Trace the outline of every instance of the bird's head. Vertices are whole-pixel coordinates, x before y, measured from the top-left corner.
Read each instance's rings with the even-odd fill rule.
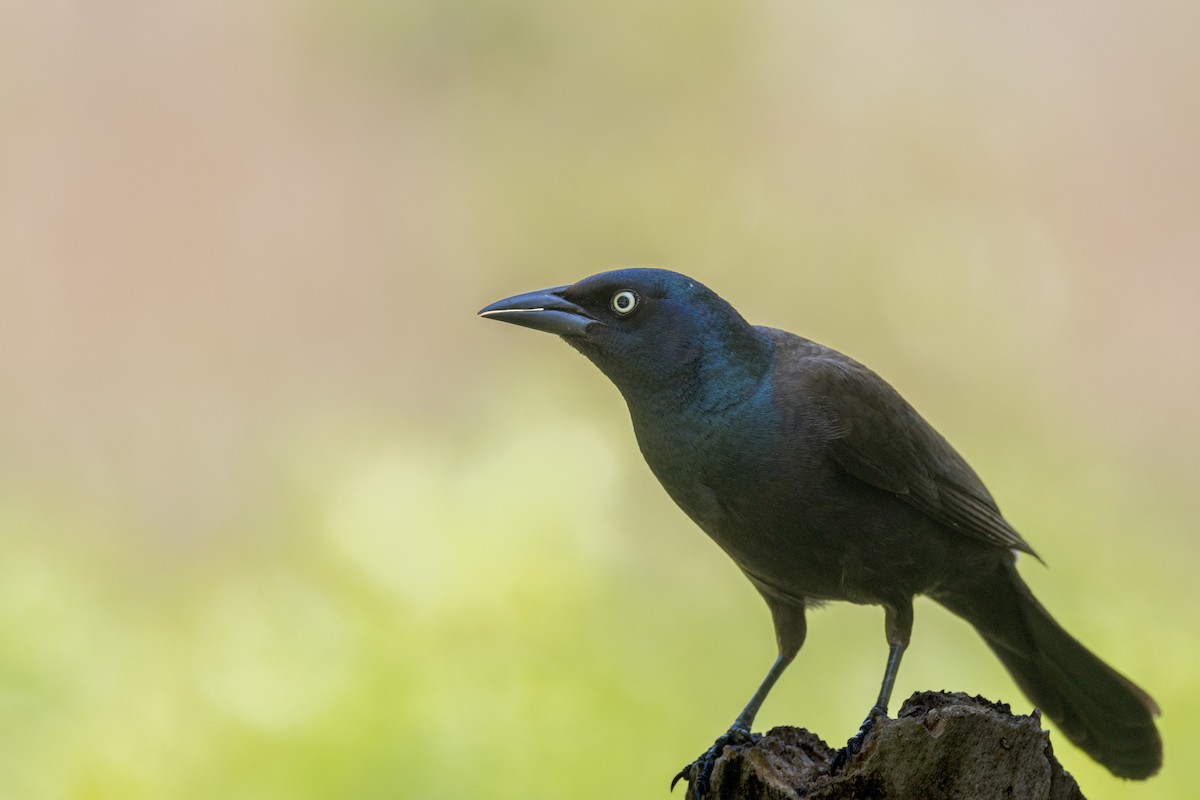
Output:
[[[714,390],[730,390],[752,378],[757,383],[769,365],[771,348],[769,340],[746,322],[732,306],[702,284],[682,274],[661,269],[631,268],[596,274],[571,285],[517,295],[493,303],[478,312],[482,316],[556,334],[595,363],[613,381],[631,403],[638,397],[665,391],[704,394]]]

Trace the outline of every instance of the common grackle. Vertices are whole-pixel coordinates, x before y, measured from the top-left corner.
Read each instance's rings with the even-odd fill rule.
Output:
[[[479,315],[556,334],[592,361],[616,385],[627,403],[640,450],[668,494],[734,561],[764,598],[773,618],[779,654],[762,683],[726,734],[675,779],[691,773],[696,798],[704,796],[715,758],[726,744],[749,740],[752,722],[765,697],[805,641],[806,609],[829,599],[883,606],[889,653],[880,693],[865,722],[841,753],[855,752],[878,715],[885,715],[902,654],[910,641],[914,595],[929,596],[973,625],[1028,697],[1076,744],[1118,777],[1144,779],[1161,766],[1161,741],[1153,719],[1160,711],[1149,695],[1096,657],[1059,626],[1028,589],[1016,570],[1016,553],[1037,554],[1005,520],[985,486],[962,457],[881,377],[847,356],[797,335],[747,323],[732,306],[694,279],[659,269],[627,269],[597,274],[575,284],[510,297],[483,308]]]

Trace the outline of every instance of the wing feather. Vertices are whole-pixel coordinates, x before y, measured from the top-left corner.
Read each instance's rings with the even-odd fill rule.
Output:
[[[981,480],[951,445],[889,384],[872,371],[843,354],[792,334],[768,329],[776,342],[776,359],[803,362],[784,369],[785,374],[797,375],[808,397],[823,411],[830,431],[829,454],[840,468],[858,479],[896,496],[948,527],[983,542],[1038,555],[1007,522]]]

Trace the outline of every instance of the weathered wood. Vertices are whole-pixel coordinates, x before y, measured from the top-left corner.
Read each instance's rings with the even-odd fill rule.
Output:
[[[714,766],[708,798],[719,800],[1010,800],[1085,800],[1077,785],[1053,755],[1048,732],[1041,728],[1040,715],[1013,715],[1007,706],[959,693],[926,692],[914,694],[902,706],[896,718],[880,718],[858,752],[833,777],[828,773],[836,751],[808,730],[778,726],[751,744],[726,747]]]

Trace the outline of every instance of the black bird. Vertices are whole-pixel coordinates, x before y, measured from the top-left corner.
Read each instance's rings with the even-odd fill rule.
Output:
[[[659,269],[626,269],[594,275],[575,284],[510,297],[483,308],[479,315],[556,334],[591,360],[615,384],[626,400],[640,450],[668,494],[735,562],[766,601],[773,618],[779,654],[762,683],[726,734],[675,780],[694,768],[696,797],[704,794],[714,759],[726,743],[746,741],[760,704],[804,643],[807,609],[830,599],[883,606],[889,653],[880,693],[859,733],[847,745],[853,753],[877,716],[885,714],[903,652],[910,642],[914,595],[927,595],[973,625],[1028,697],[1072,741],[1118,777],[1144,779],[1159,771],[1162,745],[1153,718],[1159,711],[1152,697],[1096,657],[1058,625],[1017,574],[1016,553],[1037,554],[1005,520],[985,486],[962,457],[881,377],[847,356],[795,334],[747,323],[730,304],[688,276]]]

